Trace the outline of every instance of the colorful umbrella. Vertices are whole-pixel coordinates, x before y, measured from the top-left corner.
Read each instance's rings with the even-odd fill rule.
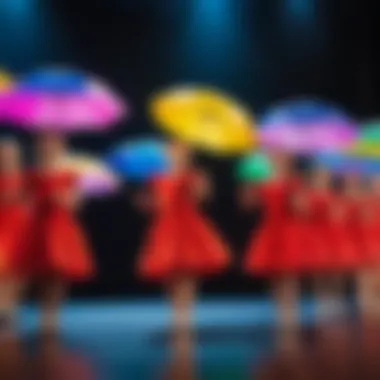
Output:
[[[357,156],[361,157],[380,158],[380,120],[373,120],[366,123],[361,126],[360,133],[358,138],[349,149],[350,153]]]
[[[167,145],[162,141],[155,139],[139,139],[127,142],[117,147],[106,157],[106,163],[112,170],[127,180],[138,181],[143,181],[160,174],[167,172],[170,168],[170,160],[167,149]]]
[[[261,153],[253,153],[240,159],[237,164],[235,173],[237,178],[239,181],[258,182],[264,181],[271,177],[273,170],[271,163],[269,159],[265,154]]]
[[[67,171],[71,172],[77,176],[79,180],[79,188],[81,193],[85,196],[103,196],[116,192],[120,185],[120,182],[115,174],[110,171],[101,161],[94,157],[85,154],[71,153],[64,158],[61,163],[61,169]]]
[[[287,150],[302,153],[307,153],[319,151],[342,149],[353,142],[357,136],[357,131],[355,123],[343,112],[328,103],[312,100],[304,100],[294,100],[283,103],[269,110],[262,121],[259,133],[261,143],[264,147]]]
[[[255,144],[254,124],[253,117],[246,109],[233,99],[219,92],[207,88],[189,87],[175,87],[159,93],[153,98],[149,105],[149,111],[155,123],[166,132],[170,133],[182,141],[204,150],[223,155],[233,155],[250,151]]]
[[[380,173],[380,161],[372,159],[349,155],[349,154],[341,152],[324,152],[317,155],[315,160],[316,164],[320,166],[325,168],[330,171],[337,174],[342,173],[351,173],[349,172],[358,173],[364,175],[372,175]]]
[[[0,119],[3,119],[5,115],[5,111],[6,111],[9,100],[9,96],[14,85],[14,82],[11,76],[7,73],[3,71],[0,71]]]
[[[62,132],[85,131],[101,131],[109,128],[126,115],[127,107],[123,102],[105,83],[98,79],[87,75],[77,69],[54,69],[39,70],[31,73],[22,78],[12,92],[7,115],[14,124],[29,131],[53,131]]]

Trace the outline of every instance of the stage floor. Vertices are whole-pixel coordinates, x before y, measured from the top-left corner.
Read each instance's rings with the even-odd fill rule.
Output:
[[[61,318],[60,337],[56,339],[62,353],[73,355],[82,362],[91,367],[96,375],[93,379],[108,380],[146,380],[164,378],[169,368],[173,365],[171,345],[170,312],[169,306],[163,301],[154,300],[150,301],[129,300],[131,301],[73,302],[63,308]],[[271,353],[274,347],[274,328],[275,312],[273,304],[267,299],[220,299],[201,300],[197,305],[194,317],[195,321],[192,352],[189,356],[187,364],[195,367],[198,374],[195,378],[220,380],[227,379],[252,379],[256,367],[261,365],[261,361]],[[31,352],[38,352],[41,342],[38,332],[38,310],[32,306],[22,308],[19,323],[23,344]],[[313,304],[304,300],[301,310],[303,327],[313,323]],[[69,380],[88,380],[76,378]]]

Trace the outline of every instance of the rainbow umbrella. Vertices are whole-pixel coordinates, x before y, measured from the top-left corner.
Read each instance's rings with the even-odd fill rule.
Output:
[[[356,124],[342,111],[330,104],[312,99],[303,99],[301,100],[294,100],[285,102],[269,110],[262,120],[259,131],[260,139],[262,146],[266,148],[279,149],[299,153],[311,153],[320,151],[341,149],[347,146],[353,142],[357,136]]]
[[[68,171],[74,174],[78,178],[80,193],[85,196],[93,197],[104,196],[116,192],[120,186],[120,182],[115,174],[108,169],[99,159],[89,155],[81,153],[69,153],[62,159],[60,167],[61,170]]]
[[[363,124],[360,129],[360,133],[356,141],[352,145],[349,150],[351,154],[355,155],[359,157],[380,158],[380,120],[372,120]]]
[[[157,94],[152,98],[149,104],[149,112],[155,123],[165,132],[184,142],[202,150],[221,155],[234,155],[249,152],[256,143],[253,117],[247,109],[230,97],[218,91],[201,87],[185,87],[181,86],[168,89]]]
[[[273,172],[273,168],[271,163],[269,159],[265,154],[261,153],[253,153],[240,159],[237,164],[235,169],[235,173],[236,177],[239,181],[250,182],[259,182],[264,181],[271,177]]]
[[[170,167],[170,159],[168,155],[167,146],[165,142],[153,138],[151,139],[148,138],[129,141],[117,147],[106,157],[105,161],[108,166],[126,180],[137,181],[144,181],[154,176],[162,174],[169,171]]]
[[[89,131],[99,131],[106,130],[127,115],[128,106],[101,80],[76,69],[64,68],[49,68],[35,71],[23,77],[15,87],[12,92],[7,113],[7,117],[17,126],[30,131],[43,132],[49,131],[60,132]]]

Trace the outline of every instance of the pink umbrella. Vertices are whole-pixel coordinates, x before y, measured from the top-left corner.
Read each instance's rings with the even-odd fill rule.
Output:
[[[86,75],[79,71],[66,69],[51,69],[34,72],[28,75],[22,80],[18,84],[12,92],[6,116],[17,126],[30,131],[43,132],[58,132],[93,131],[102,131],[110,128],[114,124],[122,119],[127,114],[128,106],[104,82],[96,78]]]

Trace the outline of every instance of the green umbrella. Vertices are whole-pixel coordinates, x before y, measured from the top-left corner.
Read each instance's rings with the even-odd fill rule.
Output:
[[[264,181],[271,177],[273,170],[272,166],[268,157],[262,153],[253,153],[247,156],[246,156],[239,160],[236,167],[236,178],[240,181],[257,182]]]

